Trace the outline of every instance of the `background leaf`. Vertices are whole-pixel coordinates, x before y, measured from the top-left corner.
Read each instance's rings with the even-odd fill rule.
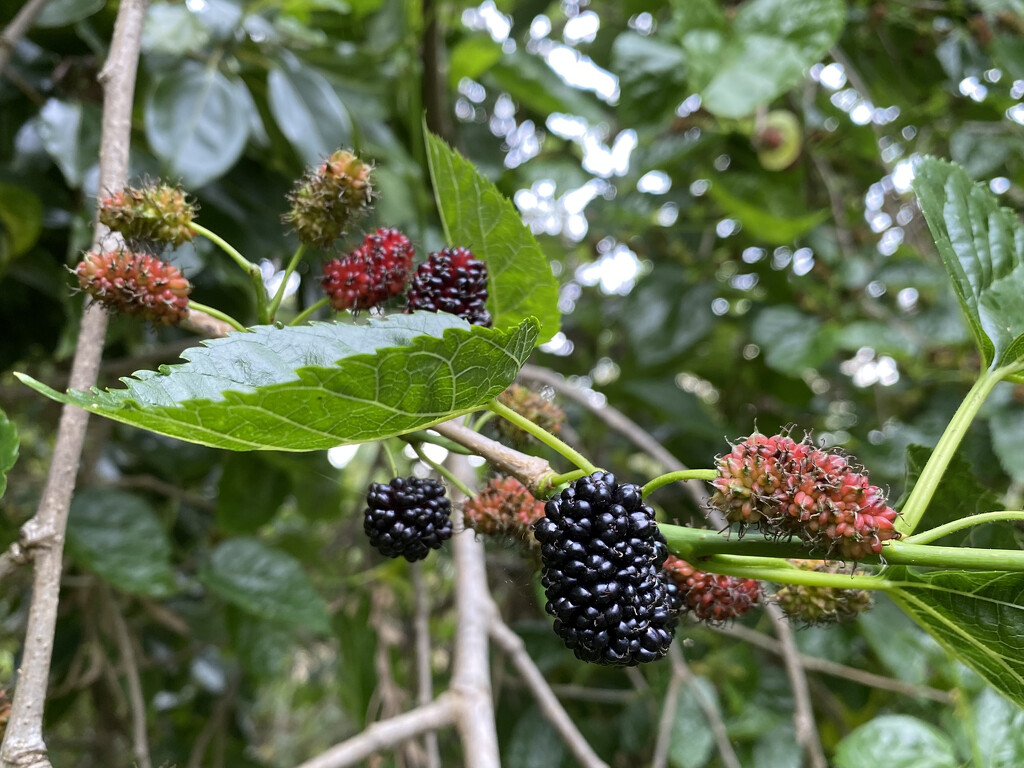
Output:
[[[933,158],[926,158],[917,165],[913,186],[938,249],[983,358],[985,367],[994,368],[1014,362],[1024,356],[1024,232],[1015,213],[1000,206],[997,198],[986,189],[974,183],[964,170],[953,164]]]
[[[12,469],[18,458],[20,441],[16,425],[10,421],[4,412],[0,409],[0,498],[2,498],[7,486],[7,473]]]
[[[749,115],[759,106],[770,102],[801,80],[805,70],[820,59],[837,39],[845,21],[846,12],[842,0],[752,0],[741,5],[734,19],[728,22],[723,12],[712,0],[694,0],[680,5],[680,21],[683,47],[686,53],[691,87],[701,94],[704,108],[720,117],[739,118]]]
[[[219,177],[235,164],[245,148],[250,129],[250,121],[238,117],[248,114],[251,100],[245,92],[246,87],[240,79],[227,77],[217,69],[186,61],[178,69],[162,78],[148,95],[144,109],[146,133],[153,151],[168,165],[170,176],[180,176],[187,186],[200,187]]]
[[[960,763],[955,754],[953,743],[947,736],[934,727],[914,717],[903,715],[884,715],[875,718],[854,730],[838,744],[833,763],[837,768],[863,768],[867,766],[885,766],[889,768],[956,768]]]
[[[43,207],[39,198],[26,188],[15,185],[0,182],[0,237],[5,241],[10,256],[16,257],[28,251],[37,241],[42,230]],[[0,269],[2,269],[3,252],[0,250]]]
[[[340,444],[366,442],[423,428],[479,408],[509,385],[532,350],[536,337],[536,322],[529,319],[507,332],[475,326],[447,313],[419,312],[371,320],[365,325],[322,323],[293,327],[258,326],[249,333],[233,333],[182,353],[187,363],[136,373],[134,378],[123,380],[128,388],[61,394],[19,373],[21,380],[48,396],[110,418],[183,440],[232,450],[277,449],[292,451],[323,450]]]
[[[697,695],[703,696],[715,709],[719,708],[716,689],[708,680],[702,677],[693,677],[691,684],[685,685],[679,690],[676,714],[672,727],[669,750],[669,762],[673,768],[700,768],[707,763],[714,751],[714,737],[705,715],[698,702]]]
[[[335,150],[352,142],[352,122],[344,105],[324,75],[292,58],[286,58],[283,66],[271,68],[267,76],[269,106],[279,128],[306,164],[318,163]]]
[[[271,519],[291,489],[291,482],[286,472],[270,463],[261,454],[232,454],[225,462],[224,469],[218,485],[216,514],[218,523],[224,530],[236,533],[252,533]]]
[[[472,164],[436,136],[428,133],[427,142],[430,168],[438,204],[452,245],[466,247],[487,263],[489,283],[488,305],[496,330],[518,326],[526,317],[536,317],[540,324],[537,343],[547,342],[558,330],[560,321],[558,306],[558,285],[545,255],[511,202],[500,194],[493,184],[479,173]]]
[[[163,525],[150,505],[140,497],[120,490],[89,488],[75,495],[70,512],[67,543],[69,552],[74,559],[121,591],[153,597],[163,597],[175,591],[175,582],[170,560],[171,548]]]
[[[1024,764],[1024,710],[1014,706],[1004,698],[991,689],[986,689],[980,693],[971,706],[974,741],[979,752],[976,756],[979,765],[989,768],[1015,768]]]
[[[898,588],[889,592],[890,597],[954,656],[976,672],[997,690],[1020,707],[1024,705],[1024,573],[946,571],[922,572],[900,567],[892,569],[889,577],[894,581],[902,582]]]
[[[257,539],[241,537],[222,542],[213,552],[209,563],[200,576],[204,584],[226,601],[255,616],[282,624],[307,627],[319,632],[326,632],[329,627],[327,605],[311,585],[299,561],[287,553],[272,548]]]

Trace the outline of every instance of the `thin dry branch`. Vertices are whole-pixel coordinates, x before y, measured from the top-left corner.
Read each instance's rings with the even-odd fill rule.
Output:
[[[829,660],[800,653],[799,660],[804,669],[851,681],[865,686],[889,691],[914,698],[925,698],[950,706],[956,703],[953,693],[932,687],[915,684],[873,673]],[[719,627],[710,627],[715,631],[738,639],[777,655],[782,655],[783,651],[782,645],[778,641],[755,630],[737,624]]]
[[[29,0],[18,12],[0,35],[0,77],[4,73],[11,56],[21,38],[27,33],[44,8],[50,0]]]
[[[424,585],[423,563],[417,562],[410,565],[414,592],[415,608],[413,621],[417,678],[417,704],[423,706],[429,703],[433,698],[430,634],[429,620],[430,616],[430,601]],[[425,734],[424,743],[426,754],[425,768],[440,768],[441,764],[436,732],[430,731]]]
[[[296,768],[343,768],[357,763],[380,751],[391,749],[407,740],[429,731],[434,731],[450,725],[455,721],[457,704],[452,694],[446,692],[430,703],[398,716],[371,724],[365,730],[349,739],[334,746],[317,756],[301,764]]]
[[[817,730],[806,676],[792,632],[788,622],[779,606],[773,602],[767,602],[764,608],[773,623],[780,645],[783,660],[794,698],[794,723],[797,741],[805,749],[811,768],[827,768],[827,763]]]
[[[488,634],[492,601],[488,587],[483,543],[477,540],[475,533],[458,523],[452,541],[452,550],[456,573],[455,584],[457,620],[453,669],[449,690],[455,696],[456,724],[462,742],[464,763],[467,768],[501,768],[491,688]],[[454,475],[469,487],[475,483],[475,473],[465,456],[450,454],[449,466]],[[461,501],[461,494],[455,489],[453,501]]]
[[[132,721],[132,739],[134,756],[138,768],[152,768],[148,745],[146,707],[133,645],[126,623],[108,587],[103,585],[103,595],[109,610],[115,638],[127,685]]]
[[[555,728],[582,768],[607,768],[607,764],[597,755],[569,716],[544,678],[542,673],[530,657],[521,638],[501,620],[496,604],[492,606],[490,629],[491,637],[510,659],[524,682],[536,700],[542,713]]]
[[[515,477],[535,494],[543,487],[546,477],[554,473],[549,463],[544,459],[527,455],[480,434],[458,422],[453,420],[432,427],[435,431],[482,456],[495,468]]]
[[[88,412],[66,405],[62,411],[54,451],[40,503],[35,516],[22,528],[20,546],[23,552],[33,550],[34,582],[21,667],[19,671],[12,708],[0,755],[4,768],[49,768],[50,764],[42,734],[42,723],[54,638],[61,577],[64,535],[88,420]],[[98,77],[104,88],[100,162],[99,188],[117,188],[126,184],[135,80],[147,0],[124,0],[118,11],[109,56]],[[96,382],[107,324],[107,313],[92,303],[85,309],[69,383],[75,389],[87,389]],[[98,244],[110,235],[103,226],[97,225],[93,243]]]

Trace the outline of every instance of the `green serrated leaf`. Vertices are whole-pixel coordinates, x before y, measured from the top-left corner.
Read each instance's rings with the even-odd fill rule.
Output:
[[[286,553],[273,548],[254,538],[240,537],[226,540],[214,550],[209,563],[199,575],[206,586],[226,601],[255,616],[281,624],[307,627],[319,632],[326,632],[329,628],[327,605],[313,587],[298,560]]]
[[[991,370],[1024,359],[1024,230],[1015,213],[1000,206],[996,197],[983,187],[974,183],[961,167],[935,158],[925,158],[917,165],[913,186],[924,214],[986,367]]]
[[[68,553],[84,567],[94,572],[121,591],[154,597],[163,597],[175,591],[175,580],[170,561],[171,547],[163,526],[153,508],[142,498],[120,490],[89,488],[75,495],[70,509],[67,539]]]
[[[970,463],[958,451],[951,460],[921,520],[918,532],[930,529],[961,518],[1004,508],[997,496],[976,479]],[[907,446],[906,456],[907,478],[907,495],[919,478],[932,452],[930,448],[912,444]],[[959,533],[959,540],[971,534]],[[948,540],[939,540],[945,544],[952,543]],[[897,509],[903,505],[898,502]]]
[[[172,176],[181,176],[187,186],[199,187],[221,176],[235,164],[245,148],[251,128],[250,120],[236,118],[250,113],[251,97],[240,78],[226,76],[217,69],[203,66],[196,62],[184,61],[179,68],[163,77],[149,93],[144,109],[145,127],[151,148],[168,166]]]
[[[1024,573],[947,571],[923,572],[899,567],[892,569],[889,577],[900,585],[888,594],[898,605],[930,634],[951,654],[976,672],[998,691],[1019,706],[1024,707],[1024,581]]]
[[[434,135],[428,133],[427,144],[430,169],[438,204],[451,245],[468,248],[487,263],[489,283],[488,307],[496,330],[517,326],[527,317],[536,317],[539,323],[538,344],[548,341],[559,330],[558,283],[543,252],[512,204],[467,160]]]
[[[128,424],[187,441],[233,450],[279,449],[289,451],[323,450],[337,445],[366,442],[421,429],[481,407],[510,384],[533,349],[537,331],[536,320],[528,319],[508,331],[471,326],[460,318],[443,313],[419,312],[373,319],[362,325],[327,323],[282,328],[259,326],[246,333],[232,333],[181,353],[188,363],[161,367],[160,371],[141,371],[123,380],[127,388],[61,394],[21,373],[18,378],[46,396]]]
[[[690,0],[680,4],[679,19],[691,86],[702,95],[703,108],[721,117],[740,118],[752,114],[758,106],[768,103],[801,81],[807,68],[819,60],[835,42],[844,25],[846,13],[842,0],[753,0],[742,5],[730,22],[718,4],[710,0]]]
[[[837,746],[833,764],[839,768],[863,768],[867,766],[885,766],[889,768],[956,768],[960,763],[956,756],[953,744],[949,737],[931,725],[914,717],[903,715],[882,715],[862,725],[849,734]]]
[[[0,498],[2,498],[6,489],[7,481],[7,473],[12,469],[18,458],[20,441],[17,428],[14,423],[9,420],[4,412],[0,409]]]

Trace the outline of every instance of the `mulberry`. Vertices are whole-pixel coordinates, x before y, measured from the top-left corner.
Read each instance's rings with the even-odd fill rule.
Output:
[[[367,235],[362,245],[344,258],[331,260],[324,266],[323,286],[333,308],[339,311],[350,309],[356,311],[369,309],[402,292],[409,278],[415,251],[408,238],[395,229],[379,229],[374,233]]]
[[[284,222],[293,228],[303,243],[328,250],[354,221],[368,213],[373,197],[370,180],[371,166],[363,162],[348,150],[337,150],[324,162],[312,168],[296,184],[289,196],[292,208],[283,217]]]
[[[724,623],[748,612],[758,604],[761,596],[761,583],[756,580],[714,574],[698,570],[682,559],[669,555],[663,567],[679,589],[679,597],[682,612],[692,612],[697,620],[714,625]]]
[[[537,545],[532,528],[544,515],[545,503],[536,499],[525,486],[513,477],[495,477],[475,496],[464,504],[463,511],[467,526],[478,533],[491,536],[507,536],[533,546]]]
[[[387,484],[372,483],[367,494],[367,507],[364,512],[364,530],[373,546],[384,556],[394,558],[401,556],[411,562],[425,558],[431,549],[439,549],[443,542],[451,538],[452,528],[450,516],[451,508],[444,486],[435,480],[412,477],[395,477]]]
[[[475,258],[472,252],[464,248],[446,248],[439,252],[431,253],[426,262],[420,265],[413,277],[407,297],[406,313],[421,310],[436,312],[446,312],[460,316],[470,323],[487,327],[491,325],[492,319],[486,308],[488,297],[488,280],[486,264]]]
[[[98,205],[98,218],[101,223],[122,235],[128,243],[151,242],[178,246],[193,239],[193,232],[189,227],[196,214],[195,206],[186,199],[185,192],[180,188],[166,184],[155,184],[141,187],[128,187],[101,198]]]
[[[872,606],[872,599],[869,591],[863,589],[822,587],[790,584],[777,589],[773,598],[782,609],[786,616],[807,626],[851,621]],[[790,561],[802,569],[828,573],[839,573],[843,570],[834,564],[810,561]]]
[[[80,288],[109,309],[125,314],[140,317],[158,324],[176,324],[186,317],[188,312],[188,296],[192,287],[178,268],[152,255],[122,249],[114,251],[89,251],[75,269]]]
[[[544,506],[546,515],[536,523],[534,533],[541,545],[542,581],[547,597],[546,611],[555,617],[554,630],[580,660],[599,664],[630,666],[655,660],[666,653],[672,641],[677,617],[673,604],[673,589],[661,571],[668,550],[654,520],[654,511],[643,502],[638,485],[618,484],[611,473],[598,472],[575,481]]]
[[[867,476],[856,471],[843,456],[816,449],[806,441],[798,442],[785,435],[767,436],[755,434],[735,445],[730,453],[718,459],[718,477],[713,481],[714,491],[710,503],[722,511],[730,522],[739,524],[742,530],[755,525],[768,537],[796,536],[812,548],[825,550],[827,554],[845,560],[860,560],[872,553],[881,554],[883,542],[899,536],[893,525],[898,512],[887,505],[883,491],[869,483]]]

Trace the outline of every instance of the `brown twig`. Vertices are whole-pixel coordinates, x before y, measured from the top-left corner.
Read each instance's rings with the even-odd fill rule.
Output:
[[[125,620],[114,600],[109,588],[105,583],[101,585],[104,600],[108,607],[114,635],[126,680],[132,721],[132,739],[134,756],[138,768],[152,768],[148,745],[146,707],[133,645]]]
[[[780,643],[781,653],[794,698],[794,722],[797,740],[807,754],[811,768],[827,768],[827,763],[817,730],[805,671],[800,658],[790,626],[781,609],[775,602],[767,602],[763,608],[772,621]]]
[[[34,549],[34,581],[23,655],[10,718],[0,753],[4,765],[13,768],[49,768],[50,764],[42,734],[42,723],[58,606],[65,529],[88,420],[88,413],[71,405],[63,408],[49,471],[36,515],[22,528],[21,549]],[[134,87],[147,0],[124,0],[119,8],[108,59],[98,77],[105,88],[101,135],[99,188],[118,188],[126,184]],[[84,312],[69,383],[76,389],[87,389],[96,382],[107,324],[107,313],[91,303]],[[93,238],[96,246],[108,236],[107,229],[98,224]]]
[[[453,420],[432,427],[435,431],[484,457],[491,465],[505,473],[515,477],[534,493],[538,493],[544,486],[546,477],[553,474],[550,464],[544,459],[527,455],[480,434],[458,422]]]
[[[541,712],[557,731],[582,768],[607,768],[608,764],[599,757],[576,726],[557,698],[541,672],[530,657],[521,638],[501,620],[496,604],[492,604],[491,617],[489,628],[490,636],[505,653],[516,668],[521,678],[536,700]]]
[[[483,543],[478,541],[473,531],[459,524],[452,540],[452,553],[456,571],[455,590],[457,620],[453,666],[450,689],[455,698],[456,724],[462,742],[464,763],[467,768],[499,768],[500,761],[490,679],[488,635],[491,599],[488,587]],[[448,461],[452,473],[468,486],[475,484],[475,472],[464,455],[450,454]],[[456,490],[454,501],[460,501],[461,493]]]
[[[360,733],[334,746],[317,756],[301,764],[296,768],[343,768],[357,763],[380,751],[388,749],[428,731],[434,731],[452,724],[456,718],[457,703],[452,693],[445,693],[430,703],[395,717],[373,723]]]
[[[804,669],[851,681],[865,686],[889,691],[914,698],[926,698],[947,705],[955,704],[955,696],[947,691],[911,683],[862,670],[826,659],[800,653],[799,660]],[[777,655],[782,655],[783,651],[782,646],[778,641],[755,630],[737,624],[711,628],[715,631],[733,637]]]
[[[29,0],[18,12],[0,35],[0,77],[2,77],[8,63],[19,41],[29,30],[50,0]]]
[[[424,585],[423,565],[420,561],[410,565],[414,593],[415,607],[413,622],[417,676],[417,705],[423,706],[429,703],[433,698],[430,634],[429,620],[430,616],[430,601]],[[436,732],[430,731],[425,734],[424,743],[426,754],[426,768],[440,768],[441,764]]]

